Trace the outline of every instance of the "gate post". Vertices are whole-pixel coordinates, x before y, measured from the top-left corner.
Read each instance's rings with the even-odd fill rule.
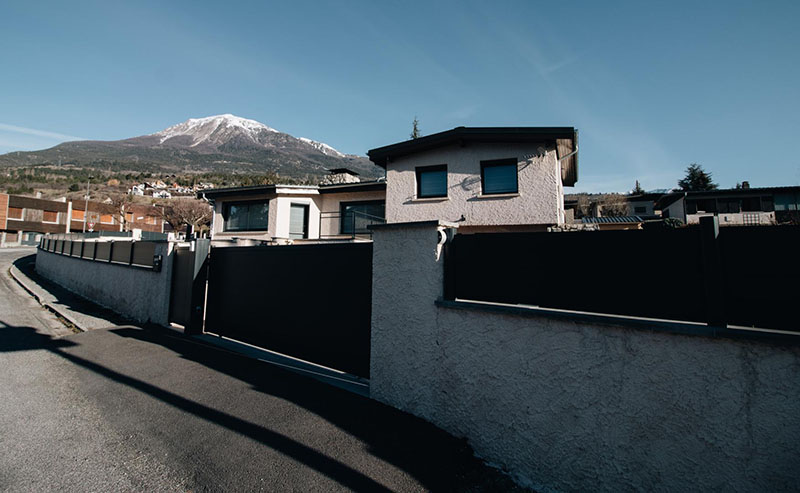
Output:
[[[709,326],[722,327],[727,327],[724,303],[725,299],[723,290],[721,258],[719,248],[719,225],[717,216],[706,216],[700,218],[701,234],[701,250],[703,265],[703,272],[706,306],[706,321]]]

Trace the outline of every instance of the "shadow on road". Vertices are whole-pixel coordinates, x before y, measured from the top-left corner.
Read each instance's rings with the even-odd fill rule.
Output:
[[[422,420],[379,403],[321,383],[261,362],[199,344],[192,340],[151,328],[143,329],[129,326],[107,331],[118,336],[165,348],[189,360],[247,383],[255,390],[293,403],[315,414],[368,445],[370,454],[404,471],[429,490],[442,491],[476,490],[476,481],[483,484],[477,486],[477,490],[516,489],[512,481],[476,460],[467,444]],[[249,421],[187,398],[137,378],[111,369],[87,357],[74,354],[73,348],[80,347],[81,334],[65,339],[54,339],[40,334],[30,327],[6,326],[0,329],[0,352],[24,350],[46,350],[96,374],[145,394],[193,416],[220,426],[256,441],[311,468],[352,491],[387,491],[387,487],[360,471],[332,457],[268,428],[269,422],[261,424]],[[214,450],[204,452],[213,455]]]

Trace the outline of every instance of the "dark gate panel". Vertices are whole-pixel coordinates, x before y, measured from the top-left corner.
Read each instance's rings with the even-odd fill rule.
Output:
[[[372,263],[372,243],[367,243],[331,244],[218,248],[212,251],[209,277],[206,316],[206,331],[215,333],[361,376],[367,377],[369,372]]]
[[[192,247],[177,247],[173,253],[172,281],[170,299],[170,321],[182,325],[187,333],[202,333],[203,308],[205,303],[205,295],[208,261],[208,255],[210,244],[209,240],[203,239],[194,240]]]

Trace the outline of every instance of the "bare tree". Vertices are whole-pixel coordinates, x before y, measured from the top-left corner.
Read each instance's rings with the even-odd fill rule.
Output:
[[[610,217],[614,217],[627,216],[629,213],[628,203],[624,196],[619,194],[606,194],[600,203],[603,216]]]
[[[163,207],[162,212],[163,219],[170,224],[173,228],[177,230],[186,225],[191,225],[194,230],[200,230],[204,226],[208,225],[211,221],[213,213],[212,208],[204,201],[188,198],[171,200],[168,204]]]
[[[133,202],[132,196],[127,194],[116,194],[109,196],[109,207],[113,215],[118,218],[119,224],[122,224],[122,231],[128,231],[129,227],[126,212],[130,212],[131,206]]]

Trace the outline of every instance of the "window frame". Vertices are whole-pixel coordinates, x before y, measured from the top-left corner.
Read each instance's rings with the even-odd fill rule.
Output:
[[[416,198],[426,199],[431,198],[448,198],[448,181],[447,164],[438,164],[440,165],[420,166],[415,168],[416,184]],[[429,172],[445,172],[445,179],[444,190],[442,194],[430,195],[421,195],[421,177],[423,173],[427,173]]]
[[[480,161],[481,187],[481,195],[488,195],[519,194],[519,171],[517,158],[505,158],[503,159],[484,160]],[[515,188],[513,191],[507,190],[495,192],[487,192],[486,188],[485,169],[495,167],[506,167],[508,166],[513,166],[515,173]]]
[[[269,231],[269,221],[270,199],[262,200],[236,201],[229,201],[223,202],[222,208],[223,232],[238,232]],[[267,204],[267,225],[263,228],[253,228],[249,227],[243,228],[238,228],[230,229],[229,224],[230,206],[248,206],[248,217],[249,215],[249,206],[256,204]]]
[[[290,202],[290,206],[289,208],[290,212],[289,223],[289,239],[310,239],[310,204],[303,202]],[[295,236],[291,235],[297,235],[298,233],[293,233],[291,229],[291,212],[295,208],[299,208],[303,210],[303,231],[301,237]]]

